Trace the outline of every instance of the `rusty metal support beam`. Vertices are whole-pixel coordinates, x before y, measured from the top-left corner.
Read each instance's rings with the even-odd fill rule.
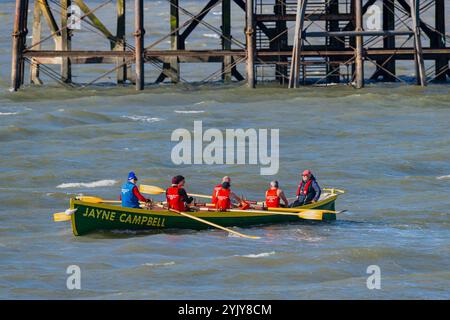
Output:
[[[355,88],[362,88],[364,85],[364,79],[363,44],[363,37],[359,34],[356,38],[355,62]],[[355,0],[355,32],[360,33],[363,31],[362,26],[362,0]]]
[[[21,42],[22,40],[21,49],[22,53],[20,54],[23,56],[22,54],[26,47],[26,45],[28,30],[27,24],[28,20],[28,14],[29,0],[26,0],[24,5],[23,12],[22,24],[21,29],[22,33]],[[19,76],[20,85],[24,85],[25,75],[25,60],[22,58],[19,63],[20,77]]]
[[[254,4],[253,0],[246,0],[246,40],[247,62],[247,82],[250,89],[255,87],[255,42],[255,33],[254,26],[255,28],[254,17]]]
[[[423,56],[421,38],[421,34],[419,25],[418,20],[419,22],[419,5],[420,5],[418,0],[410,0],[411,13],[412,21],[412,27],[414,34],[415,60],[416,70],[416,75],[417,83],[422,86],[426,86],[427,84]]]
[[[222,0],[222,26],[221,24],[222,36],[221,41],[223,50],[231,50],[231,40],[230,42],[231,34],[231,0]],[[232,71],[229,66],[232,64],[232,60],[230,56],[225,56],[222,65],[222,80],[225,82],[230,82],[232,79]]]
[[[303,28],[307,4],[307,0],[298,0],[297,4],[296,19],[294,39],[293,48],[291,59],[291,64],[289,81],[288,88],[297,88],[299,83],[300,71],[300,59],[303,43],[303,34],[304,36]]]
[[[71,4],[71,0],[61,0],[61,39],[60,50],[69,51],[71,50],[71,30],[67,27],[68,23],[68,9]],[[71,83],[72,81],[71,64],[70,57],[65,57],[61,59],[61,81],[65,83]]]
[[[125,51],[126,35],[126,0],[117,0],[117,22],[116,37],[116,41],[114,44],[114,51]],[[116,76],[118,84],[124,84],[127,78],[127,66],[124,58],[117,58],[116,67],[117,67]]]
[[[445,48],[446,42],[446,17],[445,0],[435,0],[435,9],[434,13],[435,17],[435,28],[437,32],[435,32],[434,37],[430,38],[430,47],[435,48]],[[449,70],[448,66],[449,60],[444,57],[440,57],[435,60],[435,75],[436,73],[435,81],[441,82],[445,82],[448,72],[444,71],[445,69]]]
[[[42,0],[34,0],[33,18],[32,39],[32,47],[40,51],[41,46],[40,44],[42,28],[41,18],[42,14],[40,2]],[[42,81],[39,77],[39,64],[32,59],[32,63],[30,69],[30,83],[37,85],[42,85]]]
[[[16,0],[15,14],[12,37],[12,52],[11,75],[11,91],[17,91],[21,84],[21,66],[23,59],[22,53],[23,51],[23,37],[26,36],[23,32],[25,9],[27,0]]]
[[[135,34],[134,32],[135,40],[135,62],[136,90],[143,90],[145,78],[144,77],[144,36],[145,32],[144,27],[144,11],[143,0],[135,0]]]

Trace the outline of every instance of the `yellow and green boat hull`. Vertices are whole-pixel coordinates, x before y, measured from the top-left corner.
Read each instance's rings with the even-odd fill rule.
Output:
[[[71,215],[71,222],[74,235],[79,236],[101,230],[143,230],[190,229],[199,230],[211,227],[208,225],[167,210],[155,210],[127,208],[115,205],[92,203],[74,199],[71,199],[69,208],[77,210]],[[252,210],[243,210],[240,212],[212,212],[206,211],[190,212],[190,214],[225,227],[245,227],[256,225],[296,222],[302,219],[295,215],[282,215],[269,211],[266,214],[260,211],[256,212],[252,212]],[[335,201],[338,195],[333,195],[323,200],[309,205],[299,207],[303,209],[310,209],[335,210]],[[322,220],[336,220],[336,213],[323,213]]]

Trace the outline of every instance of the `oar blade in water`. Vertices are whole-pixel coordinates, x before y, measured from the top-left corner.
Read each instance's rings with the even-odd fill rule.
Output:
[[[323,217],[324,211],[320,210],[312,210],[308,211],[304,211],[299,213],[298,216],[303,219],[310,220],[319,220],[319,221],[323,220]]]

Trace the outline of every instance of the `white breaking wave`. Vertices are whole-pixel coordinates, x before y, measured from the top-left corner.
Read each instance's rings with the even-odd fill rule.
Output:
[[[56,187],[58,188],[78,188],[82,187],[89,188],[103,187],[116,185],[115,184],[119,181],[115,180],[101,180],[92,182],[83,183],[85,182],[65,183],[61,184]]]
[[[214,38],[218,39],[221,37],[217,34],[214,34],[206,33],[202,35],[205,37]]]
[[[188,114],[192,114],[203,113],[206,111],[202,110],[176,110],[173,112],[177,113]]]
[[[19,113],[20,112],[0,112],[0,115],[4,116],[9,115],[15,115]]]
[[[168,266],[173,265],[176,263],[173,261],[169,261],[171,262],[157,263],[144,263],[143,266],[157,267],[160,266]]]
[[[258,258],[267,257],[275,254],[275,251],[271,251],[273,252],[265,252],[257,254],[240,255],[236,255],[236,256],[250,258]]]
[[[450,179],[450,175],[446,175],[437,177],[435,178],[439,180]]]
[[[163,120],[163,119],[155,117],[144,116],[140,116],[136,115],[128,116],[124,115],[123,118],[127,118],[132,120],[135,121],[145,122],[150,123],[159,121]]]

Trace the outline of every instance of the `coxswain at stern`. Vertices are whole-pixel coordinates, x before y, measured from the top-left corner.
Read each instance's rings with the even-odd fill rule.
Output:
[[[290,206],[295,207],[317,202],[319,200],[321,193],[321,189],[316,180],[316,179],[310,170],[304,170],[302,174],[302,179],[299,184],[296,194],[296,200]]]

